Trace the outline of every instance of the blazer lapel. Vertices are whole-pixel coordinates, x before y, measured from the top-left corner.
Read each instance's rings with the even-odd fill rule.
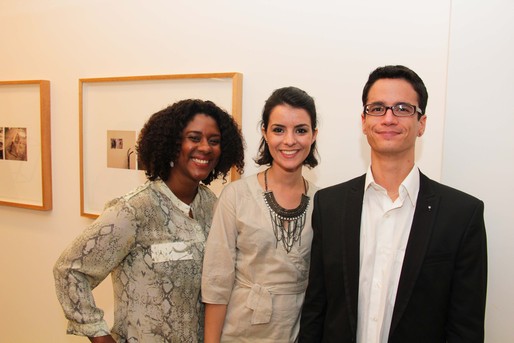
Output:
[[[365,175],[354,180],[356,181],[351,185],[346,197],[343,201],[344,207],[342,218],[342,234],[343,260],[344,284],[346,297],[347,307],[352,328],[356,334],[358,311],[359,267],[360,267],[360,231],[362,207],[364,191]]]
[[[420,188],[410,233],[406,249],[400,278],[395,303],[390,332],[390,337],[400,320],[409,301],[413,288],[415,284],[425,256],[436,216],[437,206],[439,202],[439,197],[432,190],[430,186],[430,181],[425,175],[420,172]]]

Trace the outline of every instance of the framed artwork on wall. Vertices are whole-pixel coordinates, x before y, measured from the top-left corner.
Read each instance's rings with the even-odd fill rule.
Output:
[[[0,193],[0,205],[12,206],[44,211],[52,209],[51,143],[50,106],[50,82],[46,80],[27,80],[25,81],[0,81],[0,178],[1,182]]]
[[[128,192],[144,182],[146,178],[138,163],[135,148],[139,132],[149,117],[154,113],[182,99],[194,98],[212,101],[232,115],[240,127],[242,123],[242,74],[234,72],[221,73],[185,74],[91,78],[79,79],[79,116],[80,176],[81,216],[96,218],[102,211],[105,203]],[[208,186],[218,195],[223,187],[222,180],[217,180]],[[233,169],[227,180],[235,180],[240,175]]]

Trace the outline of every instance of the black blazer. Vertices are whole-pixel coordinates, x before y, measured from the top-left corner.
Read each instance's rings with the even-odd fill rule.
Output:
[[[391,343],[483,342],[487,275],[487,255],[485,227],[483,217],[484,203],[474,197],[431,180],[420,172],[420,188],[399,282],[389,337]],[[359,272],[360,228],[365,179],[364,175],[347,182],[317,191],[314,199],[313,220],[314,236],[312,246],[309,281],[301,318],[299,343],[326,342],[343,343],[356,341]]]

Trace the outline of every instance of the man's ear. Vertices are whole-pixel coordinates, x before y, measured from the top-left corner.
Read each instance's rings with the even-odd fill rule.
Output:
[[[425,115],[423,115],[419,120],[419,124],[417,136],[419,137],[423,136],[424,132],[425,132],[427,116]]]

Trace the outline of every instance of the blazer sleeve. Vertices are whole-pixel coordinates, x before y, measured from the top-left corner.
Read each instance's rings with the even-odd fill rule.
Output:
[[[484,203],[478,200],[470,218],[469,223],[463,236],[457,253],[453,278],[447,325],[447,343],[468,342],[484,342],[484,323],[487,281],[487,250],[485,224],[483,216],[484,210]]]
[[[305,299],[302,310],[300,326],[299,343],[307,343],[321,342],[323,338],[323,331],[326,308],[326,296],[323,259],[322,230],[318,191],[314,198],[314,204],[312,218],[313,238],[311,250],[311,258],[308,287],[307,287]]]

